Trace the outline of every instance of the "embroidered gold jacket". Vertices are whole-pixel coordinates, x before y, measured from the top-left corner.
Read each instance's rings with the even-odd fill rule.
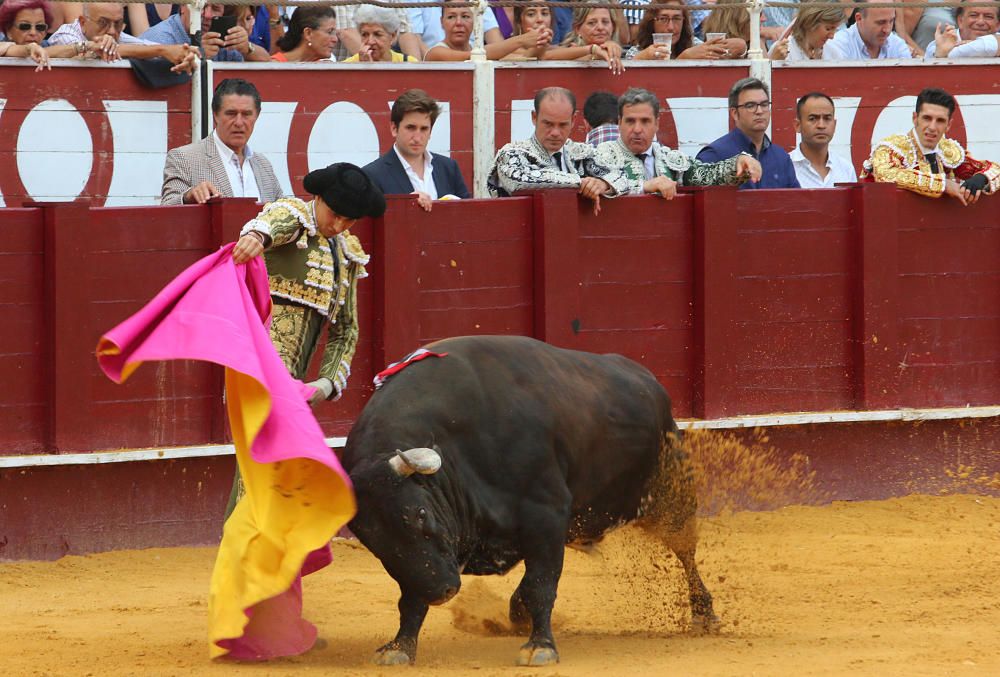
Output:
[[[992,194],[1000,190],[1000,164],[988,161],[980,161],[970,157],[958,142],[948,138],[942,138],[936,150],[940,173],[932,173],[930,164],[924,156],[913,129],[907,134],[890,136],[877,143],[869,159],[863,163],[862,180],[894,183],[899,187],[927,196],[938,197],[944,193],[946,179],[963,181],[976,174],[984,174],[989,182],[984,192]]]
[[[369,260],[358,239],[347,231],[329,240],[317,231],[313,204],[292,197],[277,200],[266,205],[257,217],[246,224],[242,234],[254,230],[267,234],[272,240],[265,254],[272,296],[310,308],[323,314],[329,321],[326,346],[318,374],[332,381],[338,398],[346,385],[358,339],[357,302],[356,289],[358,280],[367,276],[365,266]]]

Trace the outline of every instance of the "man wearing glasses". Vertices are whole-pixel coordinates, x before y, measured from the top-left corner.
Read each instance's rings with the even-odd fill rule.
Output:
[[[142,40],[123,32],[124,22],[124,6],[116,3],[84,3],[83,12],[78,21],[64,24],[49,38],[49,45],[76,45],[78,56],[92,56],[109,62],[122,58],[136,58],[140,59],[163,57],[175,65],[171,70],[189,72],[193,70],[198,51],[190,45],[161,45]]]
[[[749,181],[741,185],[739,189],[778,188],[800,188],[789,153],[773,144],[765,132],[770,124],[771,104],[767,85],[756,78],[744,78],[734,84],[729,95],[729,110],[736,126],[732,131],[703,148],[695,158],[702,162],[718,162],[746,152],[758,160],[762,167],[761,179],[755,182]]]

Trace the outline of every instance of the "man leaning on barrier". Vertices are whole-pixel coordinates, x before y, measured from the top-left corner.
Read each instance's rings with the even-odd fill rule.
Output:
[[[123,32],[124,24],[124,5],[117,3],[84,3],[82,14],[77,21],[64,24],[49,38],[49,45],[76,45],[79,56],[93,56],[109,62],[124,58],[142,59],[162,57],[174,64],[171,71],[191,73],[196,65],[197,50],[189,45],[162,45],[142,40]]]
[[[634,194],[655,193],[667,199],[675,197],[677,185],[699,186],[736,185],[747,180],[756,181],[761,178],[761,166],[757,160],[745,153],[717,162],[705,163],[692,159],[679,151],[660,144],[656,139],[660,108],[657,96],[645,89],[630,88],[618,99],[619,139],[602,143],[598,147],[596,157],[601,164],[622,169],[629,181],[629,192]]]
[[[600,213],[600,198],[629,192],[629,180],[621,170],[603,165],[595,158],[595,147],[569,139],[576,110],[576,98],[570,90],[559,87],[549,87],[538,91],[535,96],[532,117],[535,129],[533,135],[527,140],[508,143],[496,155],[488,180],[488,188],[492,196],[507,197],[520,190],[548,188],[577,188],[580,194],[594,202],[594,214]]]
[[[945,136],[951,126],[956,105],[955,98],[941,89],[927,88],[918,94],[913,120],[914,127],[908,133],[890,136],[877,143],[869,159],[864,162],[861,178],[868,181],[895,183],[899,187],[925,196],[936,197],[946,194],[966,205],[976,202],[982,193],[994,194],[1000,187],[1000,165],[990,161],[981,161],[973,159],[958,142]]]
[[[735,83],[730,91],[728,99],[730,113],[735,125],[733,130],[703,148],[696,156],[701,162],[716,162],[730,158],[742,153],[748,153],[761,164],[761,179],[756,182],[747,182],[741,185],[741,189],[754,188],[800,188],[789,154],[782,148],[773,144],[766,133],[771,121],[771,105],[769,89],[765,83],[756,78],[743,78]]]
[[[214,131],[204,139],[169,151],[166,158],[161,196],[161,205],[202,204],[213,197],[251,197],[263,202],[271,202],[282,197],[282,190],[270,162],[263,156],[250,150],[248,143],[261,108],[260,94],[253,84],[243,79],[232,78],[223,80],[215,89],[212,101]]]

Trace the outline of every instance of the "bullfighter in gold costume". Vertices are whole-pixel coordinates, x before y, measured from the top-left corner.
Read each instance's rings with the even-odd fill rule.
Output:
[[[919,94],[913,118],[914,128],[906,134],[889,136],[876,144],[869,159],[863,163],[862,180],[894,183],[899,187],[925,196],[936,197],[946,194],[959,200],[964,205],[976,202],[982,193],[992,194],[1000,190],[1000,165],[990,161],[980,161],[971,157],[959,143],[945,136],[951,125],[956,99],[942,90],[929,88]]]

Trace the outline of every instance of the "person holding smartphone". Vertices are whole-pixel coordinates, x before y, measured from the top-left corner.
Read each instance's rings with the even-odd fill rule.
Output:
[[[204,58],[216,61],[270,61],[270,56],[265,49],[250,42],[248,30],[239,22],[237,13],[242,7],[213,3],[206,5],[202,13],[201,30],[195,38],[200,40],[200,47]],[[141,39],[160,44],[183,44],[193,42],[189,31],[190,17],[190,6],[182,5],[179,12],[154,26],[142,34]]]

